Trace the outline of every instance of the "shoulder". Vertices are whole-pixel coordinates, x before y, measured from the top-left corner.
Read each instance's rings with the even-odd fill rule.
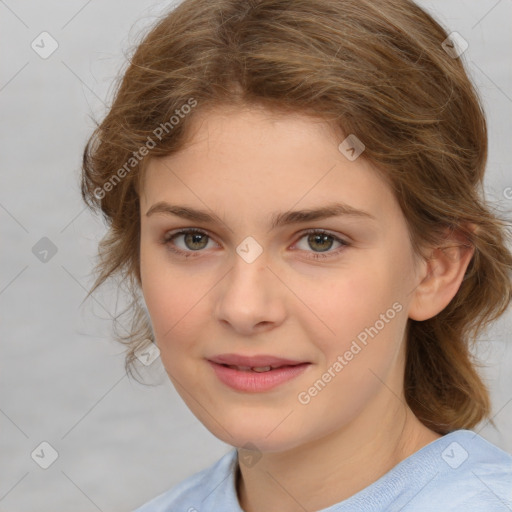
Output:
[[[512,456],[486,440],[473,431],[462,429],[450,433],[428,444],[402,461],[377,481],[342,503],[340,508],[327,509],[323,512],[424,512],[440,511],[449,512],[504,512],[512,509]]]
[[[512,456],[474,432],[462,429],[454,432],[436,441],[432,446],[436,450],[431,450],[426,462],[430,462],[432,479],[419,494],[417,502],[423,503],[423,508],[413,506],[411,510],[431,510],[433,504],[441,509],[456,512],[467,512],[480,511],[491,512],[512,509]]]
[[[234,508],[237,502],[233,503],[234,498],[236,501],[235,478],[235,471],[237,463],[237,451],[233,448],[219,460],[209,467],[191,476],[172,488],[139,507],[133,512],[167,512],[173,510],[181,510],[185,512],[197,512],[201,510],[205,510],[208,502],[222,503],[225,508],[218,508],[219,512],[238,512],[238,508]]]

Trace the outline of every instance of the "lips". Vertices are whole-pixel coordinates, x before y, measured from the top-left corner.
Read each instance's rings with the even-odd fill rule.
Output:
[[[261,373],[270,371],[278,368],[296,366],[306,363],[302,361],[293,360],[267,355],[245,356],[236,354],[222,354],[208,359],[212,362],[240,371],[255,372]]]
[[[220,382],[238,392],[249,393],[256,393],[269,392],[297,378],[309,369],[312,363],[266,355],[250,356],[245,356],[234,354],[223,354],[207,359],[214,373]]]

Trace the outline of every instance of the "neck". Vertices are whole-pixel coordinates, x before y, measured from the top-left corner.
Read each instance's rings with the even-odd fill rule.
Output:
[[[424,426],[413,414],[403,400],[398,400],[389,390],[385,398],[379,397],[380,404],[372,408],[372,417],[364,412],[343,428],[328,435],[283,452],[265,452],[254,467],[250,468],[240,463],[237,478],[237,489],[240,505],[245,512],[263,512],[276,509],[282,512],[299,512],[320,510],[343,501],[373,483],[390,470],[398,463],[441,436]]]

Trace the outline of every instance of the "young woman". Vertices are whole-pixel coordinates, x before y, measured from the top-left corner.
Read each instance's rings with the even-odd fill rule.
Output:
[[[452,511],[512,511],[512,457],[470,429],[491,416],[488,390],[480,378],[470,348],[484,328],[503,313],[510,303],[512,258],[506,244],[506,221],[493,214],[481,194],[487,154],[486,122],[481,104],[460,60],[465,41],[447,31],[410,0],[185,0],[155,25],[135,50],[108,114],[85,147],[82,190],[86,203],[102,211],[111,228],[100,246],[99,275],[92,291],[112,276],[121,275],[133,292],[133,329],[127,338],[127,371],[133,370],[139,353],[157,345],[168,376],[192,412],[214,435],[235,448],[217,463],[137,509],[141,512]]]

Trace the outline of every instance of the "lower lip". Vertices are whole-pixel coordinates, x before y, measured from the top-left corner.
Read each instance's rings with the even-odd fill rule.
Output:
[[[238,370],[209,361],[208,361],[212,367],[220,381],[232,388],[239,391],[250,392],[261,392],[270,390],[296,377],[304,372],[311,363],[305,363],[294,366],[286,366],[274,369],[267,372],[243,371]]]

